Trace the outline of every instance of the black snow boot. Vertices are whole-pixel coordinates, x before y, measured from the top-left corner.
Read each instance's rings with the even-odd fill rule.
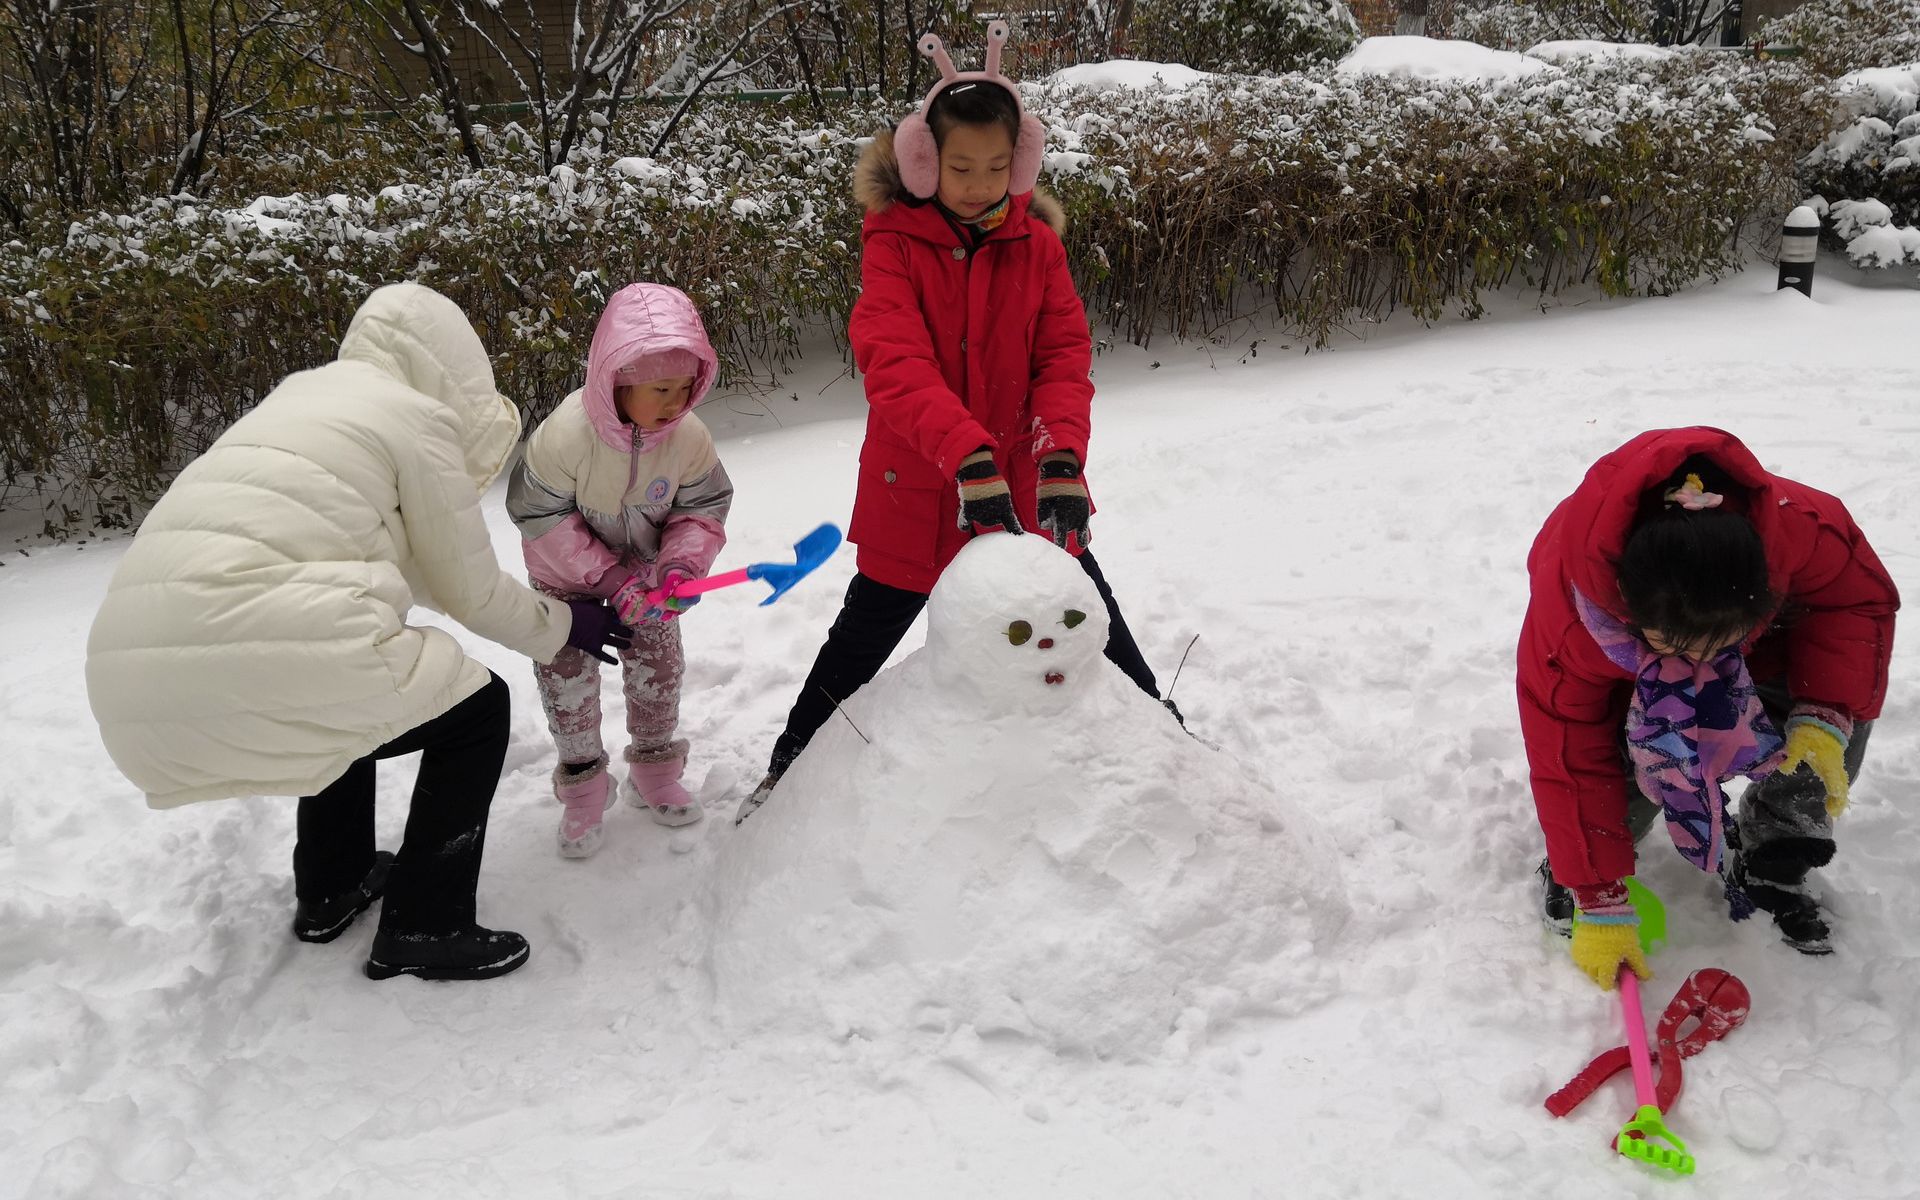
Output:
[[[1559,884],[1552,874],[1548,861],[1543,858],[1537,869],[1541,891],[1541,910],[1542,918],[1549,930],[1563,937],[1571,937],[1575,909],[1575,901],[1569,889]]]
[[[330,943],[349,927],[358,915],[367,910],[384,892],[395,857],[391,851],[377,851],[370,871],[360,884],[344,893],[321,902],[301,902],[297,904],[292,930],[299,940],[312,943]]]
[[[364,970],[368,978],[378,980],[405,974],[433,980],[479,980],[507,974],[522,966],[529,958],[529,945],[525,938],[514,932],[491,930],[473,925],[451,933],[437,935],[378,932]]]
[[[1797,951],[1810,956],[1822,956],[1832,953],[1831,930],[1817,902],[1804,882],[1788,882],[1768,879],[1756,873],[1756,867],[1765,868],[1767,860],[1751,861],[1754,856],[1735,854],[1729,879],[1752,903],[1754,907],[1769,914],[1784,942]],[[1805,868],[1799,871],[1800,880],[1804,880]]]

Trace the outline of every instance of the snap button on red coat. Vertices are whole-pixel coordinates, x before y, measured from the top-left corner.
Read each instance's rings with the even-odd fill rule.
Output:
[[[885,471],[883,477],[885,481],[890,484],[896,482],[897,475],[894,471],[889,469]]]
[[[952,257],[956,260],[960,260],[966,258],[966,252],[963,246],[955,245],[952,249]]]

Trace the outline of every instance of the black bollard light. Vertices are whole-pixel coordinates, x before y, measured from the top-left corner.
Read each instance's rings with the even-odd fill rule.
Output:
[[[1820,229],[1820,218],[1812,207],[1801,204],[1786,217],[1779,256],[1777,290],[1791,287],[1810,297]]]

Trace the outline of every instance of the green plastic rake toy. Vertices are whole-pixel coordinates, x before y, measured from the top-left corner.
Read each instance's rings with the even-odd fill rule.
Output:
[[[1617,978],[1638,1107],[1634,1116],[1621,1129],[1614,1146],[1621,1155],[1681,1175],[1693,1175],[1696,1163],[1682,1140],[1667,1129],[1657,1101],[1638,978],[1632,968],[1623,964]],[[1663,903],[1650,891],[1631,878],[1626,881],[1630,898],[1639,920],[1639,935],[1643,948],[1651,953],[1656,943],[1665,939],[1666,923]]]

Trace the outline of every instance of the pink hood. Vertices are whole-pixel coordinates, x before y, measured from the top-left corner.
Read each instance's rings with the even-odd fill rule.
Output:
[[[583,407],[597,435],[612,448],[632,452],[635,427],[622,419],[614,399],[614,376],[620,369],[657,353],[674,350],[689,352],[699,359],[700,369],[694,381],[688,411],[698,406],[714,383],[718,361],[693,302],[680,290],[661,284],[637,283],[620,289],[610,299],[593,335],[583,393]],[[656,438],[670,431],[671,427],[648,434]]]

